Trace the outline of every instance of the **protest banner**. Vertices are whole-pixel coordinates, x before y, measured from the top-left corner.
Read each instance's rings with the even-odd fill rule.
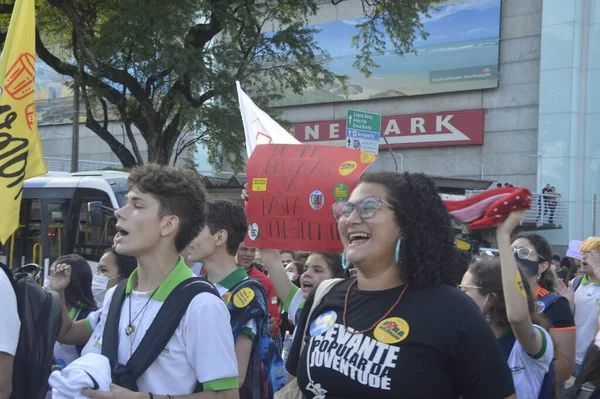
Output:
[[[347,200],[352,190],[356,185],[360,176],[377,158],[374,154],[351,149],[319,145],[268,144],[257,146],[249,160],[246,169],[249,198],[247,206],[248,224],[248,232],[244,244],[249,247],[324,252],[341,252],[343,248],[332,212],[332,205],[337,201]]]

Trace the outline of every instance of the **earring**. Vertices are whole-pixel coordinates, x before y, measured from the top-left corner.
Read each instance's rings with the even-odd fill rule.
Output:
[[[401,236],[397,241],[395,253],[395,259],[397,264],[401,263],[400,262],[400,252],[402,240]]]
[[[342,266],[344,270],[347,270],[350,265],[347,263],[346,258],[346,251],[344,250],[342,254]]]

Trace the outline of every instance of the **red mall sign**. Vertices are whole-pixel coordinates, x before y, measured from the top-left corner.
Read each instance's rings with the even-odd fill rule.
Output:
[[[484,141],[484,109],[473,110],[422,114],[387,116],[382,117],[382,132],[386,137],[392,148],[438,147],[443,146],[472,145],[481,145]],[[333,121],[323,121],[294,123],[295,136],[300,142],[341,146],[345,144],[345,138],[346,120],[335,120]],[[380,139],[380,149],[386,149],[385,141]]]

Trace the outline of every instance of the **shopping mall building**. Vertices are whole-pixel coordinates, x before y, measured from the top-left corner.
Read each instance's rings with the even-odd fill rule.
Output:
[[[290,95],[281,108],[284,118],[294,123],[296,137],[302,142],[347,146],[346,119],[349,108],[382,114],[381,133],[386,136],[392,151],[380,140],[379,160],[370,170],[385,171],[401,170],[462,179],[480,179],[526,187],[539,194],[548,182],[555,187],[560,197],[554,228],[541,231],[558,250],[564,249],[570,239],[584,239],[594,233],[593,194],[600,194],[600,3],[594,0],[502,0],[450,1],[432,13],[424,25],[430,36],[426,43],[417,42],[418,54],[399,57],[388,54],[374,59],[381,65],[368,80],[352,69],[349,29],[361,14],[360,2],[349,0],[335,6],[326,1],[311,23],[324,29],[319,37],[332,54],[331,69],[351,76],[346,92],[334,86],[311,92],[302,97]]]

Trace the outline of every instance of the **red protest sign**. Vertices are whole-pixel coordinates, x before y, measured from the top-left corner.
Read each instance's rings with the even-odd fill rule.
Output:
[[[343,248],[339,235],[336,222],[332,214],[332,204],[340,200],[346,200],[357,183],[361,174],[376,160],[376,156],[370,153],[344,148],[319,145],[271,144],[257,146],[251,156],[246,167],[249,197],[247,210],[249,228],[244,244],[249,247],[297,250],[320,252],[341,252]]]

